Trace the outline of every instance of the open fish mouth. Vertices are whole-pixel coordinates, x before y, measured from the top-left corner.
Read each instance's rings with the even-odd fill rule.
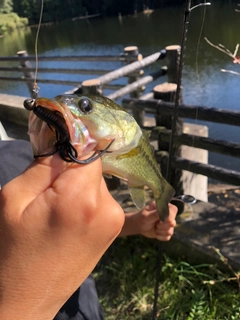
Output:
[[[55,132],[56,141],[55,141],[53,150],[49,152],[42,154],[34,155],[35,158],[50,156],[58,152],[60,156],[64,161],[69,162],[74,162],[80,164],[87,164],[92,162],[96,160],[106,153],[111,146],[114,141],[113,139],[104,150],[98,150],[93,153],[89,158],[82,160],[78,160],[78,152],[71,142],[71,134],[68,129],[71,128],[71,119],[69,119],[69,115],[62,113],[61,107],[55,104],[48,104],[49,100],[44,98],[35,99],[26,99],[24,102],[24,107],[28,110],[33,112],[35,116],[47,124],[50,129]],[[41,99],[42,99],[44,106],[40,105]]]

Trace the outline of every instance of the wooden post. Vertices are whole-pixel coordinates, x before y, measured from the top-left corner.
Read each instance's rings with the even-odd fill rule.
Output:
[[[191,194],[199,200],[206,202],[208,202],[208,177],[190,172],[191,171],[182,170],[182,180],[184,192],[187,194]],[[182,152],[181,157],[189,160],[199,162],[204,164],[208,164],[208,150],[201,149],[194,146],[194,139],[192,145],[192,147],[183,145],[181,150]],[[206,126],[188,123],[184,123],[183,129],[183,133],[195,135],[198,137],[208,137],[208,127]]]
[[[36,98],[37,94],[34,90],[34,76],[33,72],[26,70],[26,68],[32,68],[30,61],[20,59],[22,58],[20,57],[27,57],[28,55],[27,51],[23,50],[24,51],[18,51],[17,54],[19,58],[20,64],[21,68],[22,66],[24,76],[26,80],[27,85],[31,96],[32,98]]]
[[[142,56],[139,52],[139,51],[137,46],[129,46],[124,48],[124,54],[126,58],[126,63],[129,64],[135,61],[141,61],[143,57]],[[136,81],[144,74],[144,70],[135,70],[137,71],[128,74],[128,83],[130,84]],[[144,117],[145,111],[133,110],[133,115],[135,119],[139,125],[143,125],[144,121]],[[139,91],[139,89],[130,93],[130,97],[133,98],[140,98],[140,97],[145,89],[144,85]]]
[[[169,102],[175,102],[176,98],[177,85],[179,65],[180,51],[181,47],[177,45],[174,45],[166,47],[166,56],[167,70],[168,83],[164,83],[153,88],[153,90],[155,99],[162,100]],[[177,169],[172,171],[170,184],[175,188],[177,194],[182,194],[183,190],[181,178],[182,178],[182,171]],[[172,117],[168,116],[161,115],[161,111],[158,107],[156,118],[156,126],[163,126],[168,129],[172,129]],[[158,140],[159,151],[169,151],[169,145]],[[176,126],[176,134],[182,133],[182,120],[178,118]],[[176,156],[181,156],[181,149],[174,144],[173,154]],[[166,174],[166,162],[161,163],[163,176]],[[182,99],[182,96],[180,92],[179,103]],[[179,211],[183,211],[183,207],[179,207]]]
[[[166,52],[166,56],[167,74],[168,82],[171,83],[177,83],[178,78],[179,62],[180,58],[181,48],[179,45],[170,45],[165,48]]]
[[[91,79],[82,82],[82,94],[89,94],[102,95],[102,93],[103,93],[100,85],[100,81],[97,79]]]

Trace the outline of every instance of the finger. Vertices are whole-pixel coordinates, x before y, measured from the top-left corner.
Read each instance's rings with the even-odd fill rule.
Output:
[[[62,193],[67,192],[67,188],[70,186],[77,187],[82,180],[82,176],[83,170],[90,184],[95,174],[95,184],[96,182],[96,176],[99,177],[99,184],[102,176],[101,172],[102,168],[100,159],[93,162],[93,163],[86,165],[75,164],[66,162],[61,159],[57,153],[55,155],[48,157],[35,160],[21,175],[12,181],[8,191],[15,196],[15,203],[20,203],[23,207],[25,206],[39,195],[48,189],[54,186],[57,192]],[[61,178],[57,183],[57,185],[54,185],[54,181],[61,176]]]
[[[169,241],[173,235],[174,233],[174,227],[169,227],[171,228],[163,229],[157,229],[156,227],[156,237],[158,240],[165,241]]]
[[[146,209],[150,211],[155,210],[156,210],[156,203],[157,202],[153,201],[147,206],[146,205]]]
[[[165,221],[160,223],[164,224],[168,224],[168,223],[172,225],[173,226],[177,225],[176,224],[176,217],[178,210],[178,208],[174,205],[169,203],[169,215]]]

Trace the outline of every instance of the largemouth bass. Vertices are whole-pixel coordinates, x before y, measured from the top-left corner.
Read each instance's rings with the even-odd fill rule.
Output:
[[[66,132],[68,140],[80,150],[80,155],[84,155],[89,153],[94,150],[103,150],[108,148],[108,152],[102,155],[102,160],[103,174],[110,176],[115,176],[126,181],[128,185],[134,204],[141,210],[145,204],[145,193],[144,186],[148,186],[152,190],[160,218],[163,222],[168,216],[168,204],[174,195],[175,191],[162,176],[159,165],[156,160],[153,147],[149,141],[149,134],[141,129],[133,117],[125,110],[110,99],[100,96],[59,95],[53,99],[41,98],[32,101],[33,104],[29,122],[29,134],[35,156],[54,148],[59,139]],[[44,116],[45,109],[47,116]]]

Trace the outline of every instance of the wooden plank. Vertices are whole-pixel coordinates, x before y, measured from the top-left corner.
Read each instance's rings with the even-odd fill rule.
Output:
[[[232,170],[224,169],[224,168],[208,164],[204,164],[193,161],[188,160],[178,157],[173,157],[172,160],[172,165],[176,168],[178,168],[182,170],[186,170],[197,174],[201,174],[209,177],[210,178],[217,180],[222,181],[229,184],[234,185],[240,186],[240,172]],[[157,151],[159,152],[156,152],[156,157],[159,162],[162,157],[162,155],[161,151]],[[164,152],[164,157],[168,158],[166,154]]]
[[[125,86],[117,91],[113,92],[113,93],[108,95],[108,99],[109,98],[113,100],[117,99],[134,91],[139,88],[140,88],[145,85],[152,82],[153,81],[166,74],[166,70],[164,69],[160,69],[160,70],[137,80]]]
[[[60,85],[78,86],[79,87],[81,86],[81,82],[65,80],[57,80],[43,79],[39,79],[38,77],[37,82],[38,83],[44,83]],[[1,80],[8,81],[12,81],[27,82],[27,79],[18,77],[0,77],[0,82]],[[124,85],[116,84],[106,84],[108,83],[104,84],[104,88],[112,90],[117,90],[121,89]]]
[[[103,70],[99,69],[99,70],[84,69],[80,69],[54,68],[38,68],[38,73],[51,73],[70,74],[79,74],[102,75],[112,71],[113,70]],[[0,67],[0,71],[11,72],[21,72],[23,71],[21,67],[20,66],[18,67]],[[35,68],[25,68],[26,71],[35,72]]]
[[[209,138],[186,134],[180,134],[174,136],[174,143],[181,145],[185,145],[196,148],[204,149],[213,152],[219,153],[236,157],[240,157],[240,144],[231,142],[225,140],[221,140]],[[171,133],[171,130],[167,130],[166,128],[162,127],[155,127],[152,132],[151,136],[153,140],[158,139],[165,142],[169,142]]]
[[[106,62],[121,61],[125,61],[125,60],[124,56],[115,56],[111,55],[97,56],[93,56],[83,55],[81,56],[39,56],[38,59],[40,61],[66,61],[70,62],[81,61],[102,61]],[[17,56],[12,56],[10,57],[6,56],[2,56],[4,57],[0,57],[0,61],[19,61],[19,57]],[[21,60],[30,61],[36,61],[36,57],[34,56],[29,56],[27,57],[21,57]]]
[[[110,72],[101,77],[97,78],[100,82],[100,84],[104,84],[125,76],[128,74],[133,72],[139,69],[149,65],[158,60],[161,59],[161,56],[165,56],[165,51],[163,50],[160,52],[158,52],[151,55],[141,60],[137,61],[134,62],[116,70],[112,72]]]
[[[240,111],[236,111],[216,108],[212,108],[203,106],[194,106],[190,105],[180,104],[178,110],[178,116],[184,118],[199,120],[203,120],[212,122],[232,125],[239,126],[240,122]],[[140,99],[128,99],[123,99],[122,103],[123,107],[127,109],[139,108],[139,110],[144,109],[146,112],[154,114],[173,115],[174,103],[170,103],[159,100],[153,100],[155,99],[145,101]]]

